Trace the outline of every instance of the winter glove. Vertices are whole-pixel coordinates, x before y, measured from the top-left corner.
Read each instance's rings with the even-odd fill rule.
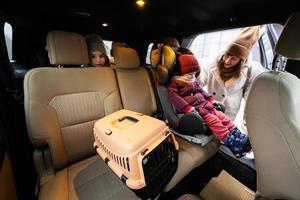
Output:
[[[224,113],[225,111],[225,106],[221,103],[219,103],[215,101],[213,104],[213,105],[215,109]]]
[[[217,101],[212,97],[211,97],[207,100],[212,103],[215,109],[224,113],[225,111],[225,106],[221,103]]]
[[[192,112],[198,114],[198,113],[195,108],[196,107],[190,106],[189,105],[185,107],[184,110],[185,113]]]

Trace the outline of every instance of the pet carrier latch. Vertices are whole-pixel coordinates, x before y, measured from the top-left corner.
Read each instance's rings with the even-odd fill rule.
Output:
[[[126,180],[129,179],[124,175],[122,174],[121,178],[122,182],[126,184]]]
[[[105,162],[107,165],[110,160],[106,157],[104,161],[105,161]]]

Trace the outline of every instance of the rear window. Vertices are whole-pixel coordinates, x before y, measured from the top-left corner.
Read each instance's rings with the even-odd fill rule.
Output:
[[[106,52],[106,54],[110,59],[111,55],[112,41],[107,40],[103,40],[104,45]]]
[[[153,44],[154,43],[150,43],[147,50],[146,58],[145,62],[148,66],[149,65],[151,64],[150,55]]]

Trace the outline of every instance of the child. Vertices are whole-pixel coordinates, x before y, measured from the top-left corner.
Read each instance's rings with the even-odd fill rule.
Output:
[[[109,66],[109,59],[106,55],[106,51],[105,50],[103,41],[101,37],[95,34],[89,34],[91,35],[87,35],[85,38],[87,44],[89,57],[89,63],[91,66],[96,67]]]
[[[202,89],[199,84],[197,77],[200,72],[200,67],[197,60],[191,52],[187,51],[189,53],[181,54],[179,53],[176,66],[177,66],[178,76],[173,76],[168,86],[169,100],[170,98],[171,103],[179,113],[195,112],[201,115],[203,119],[208,126],[219,141],[229,148],[236,157],[240,157],[244,156],[247,152],[251,150],[250,142],[247,135],[241,132],[223,112],[219,111],[214,108],[214,103],[216,103],[213,97]]]

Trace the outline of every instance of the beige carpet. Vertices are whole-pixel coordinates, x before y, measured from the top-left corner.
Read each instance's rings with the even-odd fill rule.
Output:
[[[218,177],[212,178],[209,182],[200,193],[201,198],[205,200],[254,200],[254,192],[252,191],[237,180],[234,178],[224,170],[222,170]]]

